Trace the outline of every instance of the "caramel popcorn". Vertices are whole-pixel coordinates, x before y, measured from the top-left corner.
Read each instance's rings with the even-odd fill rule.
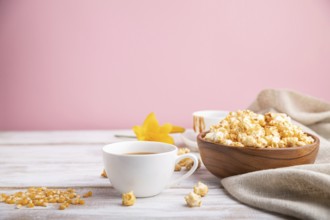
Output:
[[[301,128],[296,125],[292,124],[290,117],[283,113],[266,113],[265,115],[257,114],[249,110],[242,110],[235,112],[230,112],[227,117],[215,125],[211,126],[210,131],[204,138],[205,140],[226,145],[240,147],[273,148],[280,148],[298,146],[302,146],[313,143],[314,139],[303,132]]]
[[[199,181],[197,184],[197,185],[194,186],[194,193],[201,196],[202,197],[204,197],[208,192],[208,186],[203,183]]]
[[[174,171],[181,171],[182,167],[184,167],[187,169],[185,170],[190,170],[192,167],[194,163],[194,161],[193,160],[189,158],[186,158],[178,162],[175,166]],[[190,150],[187,148],[179,148],[177,154],[177,155],[181,155],[185,154],[190,153]],[[201,161],[202,160],[198,159],[198,166],[197,168],[198,170],[201,166]]]
[[[192,168],[194,164],[193,160],[190,159],[186,164],[185,167],[187,171],[188,169],[188,171]],[[198,157],[198,164],[197,168],[198,170],[201,166],[201,161]]]
[[[181,166],[179,164],[175,164],[175,168],[174,171],[177,171],[175,172],[180,171],[181,171]]]
[[[136,200],[136,198],[133,192],[133,191],[130,192],[122,194],[122,205],[126,206],[130,206],[134,205],[134,204]]]
[[[185,195],[185,200],[188,206],[191,207],[200,207],[202,203],[201,198],[201,196],[193,192],[189,193],[186,197]]]
[[[190,149],[186,148],[178,148],[178,150],[177,155],[181,155],[185,154],[190,153]]]
[[[107,178],[107,174],[104,168],[101,174],[102,177]]]
[[[24,205],[27,208],[33,208],[36,206],[40,206],[47,207],[49,203],[59,203],[59,209],[62,210],[66,209],[70,204],[77,205],[84,205],[85,201],[79,198],[81,197],[74,189],[70,188],[66,190],[53,189],[49,189],[45,187],[40,187],[38,188],[34,187],[30,187],[27,191],[23,192],[22,191],[9,195],[2,193],[0,196],[0,202],[4,202],[8,204],[15,204],[17,209],[21,209]],[[91,190],[87,193],[89,198],[92,194]]]
[[[87,198],[92,196],[93,195],[92,191],[89,191],[82,196],[85,198]]]

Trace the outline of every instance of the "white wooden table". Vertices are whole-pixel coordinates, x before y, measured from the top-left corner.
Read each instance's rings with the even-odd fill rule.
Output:
[[[287,217],[252,208],[240,203],[231,197],[221,186],[218,179],[207,171],[203,166],[192,176],[177,186],[167,189],[157,196],[149,198],[138,198],[136,204],[130,207],[121,207],[121,196],[111,185],[108,179],[99,176],[103,168],[101,147],[105,144],[125,140],[116,138],[113,134],[129,134],[130,130],[116,130],[106,131],[69,131],[21,132],[0,132],[0,193],[11,193],[24,190],[30,186],[46,186],[51,188],[64,187],[62,188],[73,187],[82,193],[91,190],[94,196],[87,199],[85,206],[71,206],[63,211],[57,209],[58,205],[51,204],[47,207],[38,207],[31,209],[26,208],[16,209],[14,205],[0,203],[0,219],[112,219],[152,219],[157,218],[190,219],[287,219]],[[202,208],[190,208],[185,205],[184,196],[192,191],[192,186],[200,180],[210,187],[209,194],[203,200]],[[183,146],[178,135],[175,139],[178,146]]]

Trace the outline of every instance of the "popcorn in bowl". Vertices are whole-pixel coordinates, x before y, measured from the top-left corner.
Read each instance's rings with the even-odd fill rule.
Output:
[[[267,148],[279,148],[301,146],[311,144],[315,141],[312,137],[303,132],[301,128],[296,125],[292,124],[290,117],[283,113],[267,113],[263,115],[255,113],[249,110],[240,110],[236,112],[231,112],[221,121],[218,124],[211,126],[210,131],[205,135],[204,140],[229,146],[244,147]]]

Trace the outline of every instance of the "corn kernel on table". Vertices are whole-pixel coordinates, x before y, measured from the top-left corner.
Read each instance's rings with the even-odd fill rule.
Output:
[[[166,189],[159,195],[149,198],[138,198],[134,206],[126,207],[121,205],[121,196],[111,185],[108,179],[100,176],[103,169],[102,150],[103,145],[128,139],[115,138],[114,134],[132,134],[130,130],[104,130],[100,131],[54,131],[32,132],[0,132],[0,193],[12,194],[19,191],[23,191],[32,186],[45,186],[49,188],[58,188],[65,189],[69,187],[75,188],[80,195],[89,191],[93,191],[93,196],[85,199],[85,205],[77,206],[71,206],[64,210],[58,210],[58,204],[50,204],[46,207],[22,208],[18,209],[13,205],[0,202],[0,219],[111,219],[152,219],[156,218],[175,219],[282,219],[288,219],[288,217],[256,209],[240,203],[230,196],[222,187],[218,179],[206,170],[204,165],[190,177],[176,186]],[[186,206],[184,196],[191,192],[193,187],[198,181],[202,181],[209,186],[209,194],[203,198],[201,207],[190,208]],[[175,135],[176,146],[184,147],[179,135]],[[173,175],[182,175],[177,172]]]

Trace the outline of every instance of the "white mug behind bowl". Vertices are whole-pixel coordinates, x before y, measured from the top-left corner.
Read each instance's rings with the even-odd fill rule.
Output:
[[[212,125],[214,125],[218,123],[223,119],[226,117],[229,112],[229,111],[209,110],[206,110],[202,111],[197,111],[193,113],[193,128],[196,133],[200,133],[204,131],[208,131]]]
[[[150,197],[158,194],[165,188],[175,184],[188,177],[197,169],[198,163],[198,158],[191,153],[177,156],[177,147],[173,145],[159,142],[145,141],[126,141],[107,145],[103,147],[103,156],[104,166],[108,177],[113,187],[121,193],[126,193],[130,191],[133,191],[136,197]],[[171,180],[171,179],[176,163],[185,158],[191,158],[194,162],[193,167],[187,172],[176,180]],[[133,154],[135,153],[142,153],[140,154]]]

